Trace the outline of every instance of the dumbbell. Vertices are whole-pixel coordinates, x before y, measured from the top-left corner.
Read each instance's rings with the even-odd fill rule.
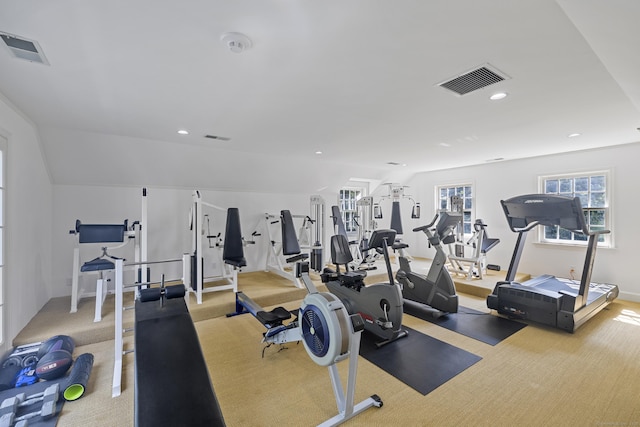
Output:
[[[24,392],[15,396],[5,399],[0,406],[0,427],[11,427],[15,423],[39,416],[46,418],[56,415],[57,403],[59,396],[59,384],[57,383],[48,387],[42,392],[31,395],[27,397]],[[16,418],[16,411],[21,407],[25,407],[40,401],[43,402],[41,410],[36,412],[26,414]]]

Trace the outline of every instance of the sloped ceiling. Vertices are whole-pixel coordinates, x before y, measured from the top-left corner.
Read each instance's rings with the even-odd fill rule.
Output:
[[[7,49],[0,49],[0,92],[37,125],[54,184],[175,186],[250,191],[285,191],[311,193],[324,189],[337,189],[353,177],[379,182],[401,182],[417,172],[607,146],[640,141],[640,66],[638,54],[640,3],[634,0],[522,0],[516,1],[330,0],[318,1],[248,0],[218,1],[114,0],[107,2],[68,0],[0,0],[0,31],[38,41],[51,65],[36,64],[12,57]],[[510,78],[460,97],[437,85],[486,63]],[[232,53],[220,39],[226,32],[241,32],[251,39],[253,46],[242,53]],[[501,101],[489,101],[489,95],[502,90],[510,95]],[[207,134],[228,137],[229,141],[204,138]],[[177,135],[178,129],[189,129],[190,135]]]

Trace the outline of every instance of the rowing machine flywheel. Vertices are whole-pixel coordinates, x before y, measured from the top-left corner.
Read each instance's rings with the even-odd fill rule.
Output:
[[[340,300],[331,293],[310,293],[304,299],[301,307],[300,326],[304,345],[307,352],[314,362],[322,366],[329,366],[342,358],[349,351],[350,335],[349,314]]]

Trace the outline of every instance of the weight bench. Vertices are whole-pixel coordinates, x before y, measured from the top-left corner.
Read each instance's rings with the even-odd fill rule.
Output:
[[[212,385],[197,334],[186,304],[184,298],[177,297],[180,293],[171,291],[171,287],[167,287],[165,293],[159,293],[154,289],[141,290],[141,298],[136,299],[135,308],[135,427],[178,426],[203,427],[225,426],[224,419]],[[159,298],[144,302],[146,291],[155,291]],[[184,287],[181,294],[184,296]]]

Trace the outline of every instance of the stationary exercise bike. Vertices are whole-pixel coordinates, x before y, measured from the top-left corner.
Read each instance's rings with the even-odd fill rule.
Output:
[[[369,285],[364,284],[365,271],[347,271],[346,266],[353,260],[350,250],[348,241],[345,236],[340,234],[331,237],[331,251],[332,261],[336,267],[336,271],[326,268],[321,275],[322,282],[326,284],[329,291],[339,297],[350,314],[360,313],[365,323],[365,329],[383,339],[375,344],[379,347],[398,339],[407,336],[408,332],[402,329],[403,301],[400,287],[393,278],[389,256],[388,247],[394,243],[396,232],[392,230],[375,230],[371,235],[368,248],[382,252],[386,264],[389,282]],[[340,265],[345,266],[345,272],[341,274]]]
[[[447,243],[448,238],[454,238],[453,230],[462,218],[462,214],[458,212],[448,212],[444,211],[436,215],[430,224],[413,229],[414,232],[423,231],[427,236],[429,243],[435,248],[436,252],[427,276],[411,271],[410,262],[405,256],[399,255],[399,268],[396,274],[396,278],[402,285],[402,294],[405,299],[424,304],[433,310],[434,317],[439,317],[448,313],[456,313],[458,309],[458,299],[453,281],[446,267],[447,256],[442,247],[441,243]]]

